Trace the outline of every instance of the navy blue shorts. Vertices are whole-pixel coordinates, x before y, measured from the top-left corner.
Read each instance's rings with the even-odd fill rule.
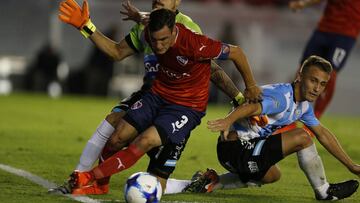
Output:
[[[336,71],[339,72],[345,64],[346,61],[352,49],[356,42],[356,39],[351,37],[346,36],[333,33],[329,33],[323,32],[316,30],[311,37],[307,44],[303,53],[303,56],[301,60],[301,64],[305,60],[312,55],[317,55],[322,57],[328,60]]]
[[[147,92],[142,95],[141,99],[133,104],[124,117],[124,121],[125,120],[137,130],[139,134],[141,133],[151,126],[155,126],[161,138],[162,144],[163,145],[169,142],[176,144],[183,142],[190,133],[196,126],[200,124],[202,118],[205,114],[204,112],[200,112],[190,108],[170,103],[166,101],[159,96],[151,92]]]
[[[180,158],[181,154],[184,149],[191,132],[196,126],[200,124],[201,118],[206,114],[203,112],[196,111],[190,108],[170,103],[164,100],[160,97],[151,92],[145,92],[141,99],[133,104],[124,117],[125,120],[137,130],[139,134],[141,133],[151,126],[155,126],[161,138],[162,145],[153,149],[148,152],[150,158],[150,162],[148,167],[148,171],[163,178],[167,179],[174,170],[177,162]]]

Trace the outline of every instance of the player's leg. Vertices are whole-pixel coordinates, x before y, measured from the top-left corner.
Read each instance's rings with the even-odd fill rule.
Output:
[[[148,169],[149,172],[168,180],[167,185],[163,191],[167,194],[179,193],[190,181],[186,181],[171,179],[167,178],[172,174],[185,146],[191,132],[194,128],[200,124],[202,117],[206,114],[203,112],[199,112],[187,107],[172,104],[169,104],[159,112],[158,117],[154,120],[154,124],[158,130],[163,144],[160,148],[151,150],[148,154],[151,160]]]
[[[354,38],[331,33],[323,33],[323,34],[327,41],[326,48],[327,52],[324,52],[321,56],[331,62],[334,69],[331,75],[331,77],[324,92],[322,93],[316,101],[314,110],[317,118],[320,118],[325,111],[327,107],[330,103],[333,97],[335,91],[337,75],[345,65],[348,57],[352,49],[356,42]]]
[[[135,139],[129,146],[129,147],[118,152],[104,162],[100,165],[89,172],[79,173],[76,185],[78,187],[82,187],[87,185],[93,181],[106,177],[131,167],[135,162],[141,158],[144,153],[162,144],[167,145],[170,143],[180,144],[195,127],[200,124],[200,120],[204,116],[204,112],[198,112],[186,107],[166,103],[164,106],[164,101],[160,98],[150,92],[149,94],[145,95],[137,108],[132,108],[124,118],[129,123],[125,126],[135,126],[133,132],[136,132],[135,127],[140,133],[146,125],[153,124],[137,137]],[[176,164],[176,160],[167,160],[166,165],[171,165]],[[148,102],[152,99],[160,99],[159,103]],[[144,115],[144,111],[153,115]],[[141,120],[146,120],[145,124]],[[141,108],[143,111],[139,111]]]
[[[138,136],[136,137],[134,141],[130,143],[128,147],[119,151],[101,164],[90,171],[92,178],[98,180],[107,177],[131,167],[148,151],[153,148],[161,145],[161,140],[159,135],[155,127],[151,126]],[[88,184],[85,182],[80,182],[80,186]]]
[[[230,172],[219,176],[217,181],[213,181],[217,178],[210,178],[211,176],[207,177],[206,174],[190,184],[185,190],[189,192],[210,192],[216,189],[224,189],[241,188],[251,186],[258,186],[267,183],[271,183],[280,179],[280,172],[275,164],[283,158],[281,143],[281,135],[277,135],[271,136],[267,139],[263,138],[258,138],[250,140],[240,140],[235,131],[231,131],[228,137],[228,140],[223,140],[219,136],[217,148],[217,153],[220,164]]]
[[[83,151],[78,164],[75,170],[80,171],[89,171],[99,157],[102,150],[107,142],[114,132],[118,125],[121,119],[126,113],[129,109],[131,105],[132,105],[141,98],[142,93],[143,92],[139,91],[134,93],[130,96],[121,101],[118,105],[113,108],[112,111],[105,119],[96,130],[93,135],[89,140]]]
[[[292,153],[296,152],[298,157],[298,161],[301,169],[302,169],[311,185],[315,193],[315,198],[321,200],[336,199],[340,199],[345,198],[349,196],[355,192],[358,186],[358,182],[352,180],[341,183],[333,184],[329,184],[327,181],[322,161],[310,136],[302,129],[294,129],[296,130],[289,131],[283,134],[282,139],[283,154],[286,156]]]
[[[112,111],[102,122],[98,127],[92,136],[88,141],[84,149],[83,150],[75,171],[89,171],[99,157],[105,145],[108,141],[111,136],[114,132],[121,119],[126,113],[132,104],[133,104],[140,99],[143,92],[139,91],[134,93],[129,97],[121,101],[118,105],[114,107]],[[94,184],[94,188],[89,188],[89,193],[91,190],[93,194],[104,194],[108,192],[108,180],[106,181],[102,181],[102,184]],[[72,179],[69,176],[69,180],[62,185],[54,188],[49,189],[48,193],[59,193],[66,194],[70,192],[69,188],[69,181]],[[105,148],[104,150],[109,158],[114,152],[111,147]],[[131,140],[130,140],[125,143],[129,143]],[[123,144],[124,147],[127,144]]]
[[[188,185],[192,181],[186,180],[168,179],[175,169],[176,164],[180,157],[187,141],[186,137],[185,140],[177,144],[169,142],[168,144],[158,147],[153,149],[148,152],[148,156],[150,157],[150,162],[147,171],[161,178],[161,180],[166,180],[166,182],[161,182],[164,194],[171,194],[180,193],[184,187]]]
[[[125,115],[125,111],[122,111],[118,112],[113,112],[108,115],[107,116],[105,120],[101,123],[92,136],[88,141],[80,157],[79,163],[75,169],[75,170],[80,171],[87,171],[91,170],[92,167],[98,158],[106,143],[115,130],[115,128],[119,121],[122,116]]]
[[[112,149],[113,151],[122,149],[123,146],[120,146],[119,143],[123,143],[124,141],[133,140],[137,136],[138,132],[142,132],[146,129],[152,124],[152,120],[156,113],[158,107],[162,105],[161,101],[156,98],[158,97],[150,93],[145,93],[141,99],[142,100],[137,101],[127,113],[120,121],[108,144]],[[142,153],[133,145],[129,145],[129,147],[113,155],[109,165],[115,161],[121,160],[118,156],[126,156],[124,154],[130,154],[129,157],[135,155],[133,156],[141,157]],[[83,189],[90,188],[90,186],[84,187],[78,187],[82,185],[77,183],[76,190],[72,190],[78,194],[81,194],[77,192],[83,192],[83,194],[89,194]],[[127,163],[128,167],[135,163],[135,158],[133,161],[131,160]],[[97,182],[103,181],[107,184],[108,180],[100,180],[100,177]],[[105,165],[105,162],[102,164],[100,165]]]

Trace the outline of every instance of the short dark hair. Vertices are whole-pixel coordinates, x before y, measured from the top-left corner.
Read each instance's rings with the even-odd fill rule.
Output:
[[[171,30],[172,30],[175,24],[175,20],[176,14],[172,11],[167,9],[161,8],[163,9],[158,9],[151,12],[148,27],[150,32],[154,32],[158,31],[164,27],[165,26],[166,26]]]
[[[330,75],[333,69],[333,68],[330,62],[323,58],[319,56],[313,55],[309,57],[303,62],[300,72],[302,73],[306,73],[309,69],[310,66],[315,66],[319,68]]]

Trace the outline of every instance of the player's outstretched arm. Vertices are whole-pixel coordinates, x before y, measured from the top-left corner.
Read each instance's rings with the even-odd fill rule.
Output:
[[[245,102],[245,98],[230,78],[222,68],[212,60],[211,63],[211,81],[222,91],[232,99],[236,101],[238,106]]]
[[[255,103],[251,104],[246,104],[239,106],[225,117],[226,118],[213,120],[207,122],[208,126],[208,130],[209,129],[213,132],[222,132],[225,140],[226,140],[229,133],[229,129],[232,124],[237,120],[254,116],[260,115],[262,110],[262,107],[260,103]]]
[[[245,83],[246,88],[244,94],[245,98],[251,103],[255,103],[261,101],[261,95],[262,91],[261,90],[257,85],[252,72],[246,56],[241,48],[236,46],[229,46],[230,49],[228,58],[233,61],[238,71],[239,71],[243,78]]]
[[[121,60],[126,57],[135,53],[128,45],[124,39],[119,43],[117,43],[103,35],[99,30],[97,30],[95,25],[91,22],[88,4],[87,0],[84,0],[82,7],[79,6],[75,0],[66,0],[61,2],[59,8],[59,19],[64,22],[73,26],[78,29],[84,37],[89,38],[94,42],[94,44],[106,54],[114,60]]]
[[[128,44],[125,39],[122,40],[118,43],[108,38],[99,31],[95,31],[90,37],[91,41],[100,49],[111,58],[116,61],[120,61],[128,56],[129,56],[135,53],[135,52]]]
[[[289,8],[294,11],[298,11],[303,9],[305,8],[321,2],[322,1],[324,0],[294,0],[289,2]]]
[[[309,127],[315,135],[319,141],[326,149],[329,152],[343,164],[353,173],[359,176],[360,176],[360,165],[357,164],[353,162],[353,161],[344,150],[341,146],[336,137],[326,128],[320,124],[320,125]]]

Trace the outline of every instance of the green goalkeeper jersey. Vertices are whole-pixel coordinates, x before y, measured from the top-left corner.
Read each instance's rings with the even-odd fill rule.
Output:
[[[141,89],[145,90],[150,88],[153,81],[159,68],[159,63],[158,65],[157,59],[150,46],[145,40],[144,30],[145,26],[141,24],[137,24],[133,26],[129,34],[125,38],[128,44],[134,51],[139,52],[144,52],[144,64],[145,70],[144,83]],[[176,23],[180,23],[184,25],[189,29],[197,33],[202,33],[200,28],[197,24],[193,22],[191,18],[177,11],[176,19]]]

